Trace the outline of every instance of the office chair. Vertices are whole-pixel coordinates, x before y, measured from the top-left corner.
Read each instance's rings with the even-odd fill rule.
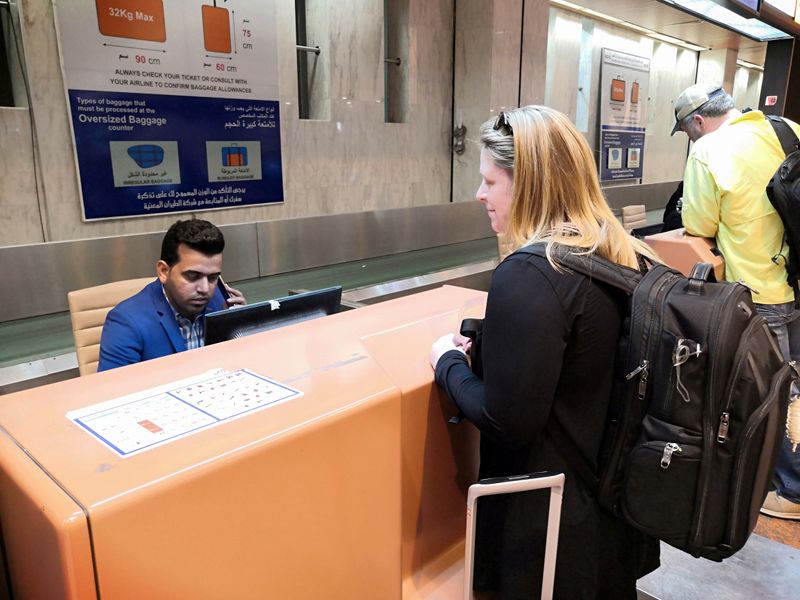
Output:
[[[626,231],[630,233],[635,228],[639,228],[645,226],[647,223],[645,205],[628,205],[621,208],[622,224]]]
[[[124,280],[68,292],[68,301],[79,369],[81,376],[96,373],[98,365],[100,341],[103,327],[107,313],[120,302],[134,295],[152,281],[153,277]]]

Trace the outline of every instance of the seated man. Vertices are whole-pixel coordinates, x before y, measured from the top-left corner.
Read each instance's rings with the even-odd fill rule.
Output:
[[[208,221],[191,219],[174,223],[166,233],[162,242],[161,256],[156,265],[157,279],[110,311],[106,318],[101,338],[98,372],[200,347],[204,340],[204,317],[206,313],[230,306],[246,304],[240,292],[220,282],[224,238],[220,230]],[[225,287],[230,297],[226,301],[217,283]]]

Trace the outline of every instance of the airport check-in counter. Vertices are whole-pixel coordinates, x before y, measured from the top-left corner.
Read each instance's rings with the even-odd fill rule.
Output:
[[[436,387],[428,360],[431,342],[444,333],[456,331],[462,317],[483,309],[485,292],[448,286],[233,341],[0,397],[0,514],[4,546],[14,598],[79,599],[160,598],[415,599],[460,597],[461,588],[466,489],[477,477],[478,433],[470,424],[448,425],[454,409]],[[124,457],[66,417],[68,413],[219,369],[233,371],[245,368],[304,394]]]
[[[685,230],[683,228],[647,236],[643,239],[656,253],[664,263],[688,276],[696,263],[703,262],[712,264],[717,281],[725,281],[724,261],[722,256],[716,247],[716,240],[688,235]]]

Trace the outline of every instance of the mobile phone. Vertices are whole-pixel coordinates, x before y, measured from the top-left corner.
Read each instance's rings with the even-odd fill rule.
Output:
[[[227,301],[229,300],[231,296],[224,282],[220,276],[217,280],[217,286],[222,294],[223,298]]]

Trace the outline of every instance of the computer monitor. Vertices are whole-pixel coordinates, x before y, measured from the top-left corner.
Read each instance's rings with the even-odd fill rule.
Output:
[[[205,345],[242,337],[307,320],[333,314],[339,311],[341,302],[342,286],[336,286],[318,290],[306,292],[261,302],[208,313],[205,318]]]

